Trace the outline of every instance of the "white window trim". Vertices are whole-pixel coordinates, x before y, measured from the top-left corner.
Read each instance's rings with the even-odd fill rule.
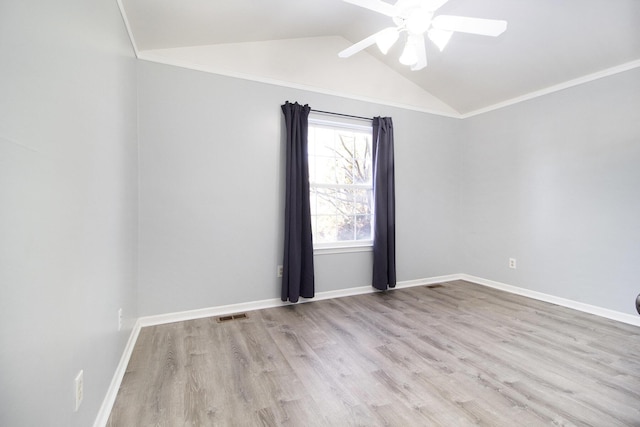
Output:
[[[370,240],[356,240],[322,243],[313,243],[313,251],[314,255],[325,255],[345,253],[373,252],[373,239]],[[366,126],[349,122],[342,122],[325,120],[309,117],[308,122],[309,125],[315,125],[333,127],[339,127],[352,130],[358,130],[366,132],[371,132],[371,126]],[[341,187],[350,188],[372,188],[372,186],[357,184],[345,184]],[[325,187],[325,184],[314,184],[315,187]],[[326,188],[335,188],[335,185],[326,185]],[[372,213],[373,220],[375,213]]]
[[[343,122],[326,120],[308,117],[308,124],[313,124],[322,126],[335,127],[339,127],[347,129],[360,130],[360,131],[369,132],[372,130],[371,126],[367,126],[359,124],[356,124],[348,122]]]
[[[373,251],[373,240],[363,240],[361,241],[348,241],[325,243],[314,243],[314,255],[324,255],[346,253],[350,253],[369,252]]]

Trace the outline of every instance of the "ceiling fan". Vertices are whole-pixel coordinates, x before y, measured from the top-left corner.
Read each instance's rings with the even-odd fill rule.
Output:
[[[346,2],[383,14],[392,18],[395,26],[386,28],[356,43],[338,54],[341,58],[347,58],[375,43],[384,55],[395,44],[401,33],[406,32],[407,36],[405,46],[399,60],[402,64],[410,66],[415,71],[425,68],[427,64],[424,34],[442,51],[454,32],[459,32],[496,37],[506,30],[507,22],[503,20],[495,20],[445,15],[434,16],[436,11],[449,0],[399,0],[393,5],[380,0],[343,0]]]

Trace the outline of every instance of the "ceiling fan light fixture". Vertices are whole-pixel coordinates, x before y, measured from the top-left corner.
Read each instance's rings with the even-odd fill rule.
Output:
[[[421,36],[410,35],[407,39],[403,52],[399,58],[399,62],[404,65],[411,66],[415,65],[418,61],[419,57],[417,50],[418,43],[417,45],[415,38]]]
[[[425,9],[417,9],[411,12],[411,14],[405,21],[405,25],[408,31],[412,34],[422,34],[428,30],[431,24],[433,13]]]
[[[408,66],[415,71],[421,70],[427,66],[427,53],[425,47],[425,34],[442,52],[454,32],[497,37],[507,29],[507,22],[503,20],[488,19],[436,14],[439,8],[449,0],[397,0],[393,6],[385,0],[343,0],[348,3],[365,8],[389,17],[393,20],[395,27],[386,28],[359,41],[338,53],[340,58],[347,58],[375,44],[383,54],[387,54],[391,48],[397,41],[401,32],[407,34],[403,51],[399,59],[400,63]]]
[[[439,29],[432,28],[428,33],[429,39],[438,47],[440,51],[443,51],[446,46],[451,38],[453,32]]]
[[[387,54],[390,48],[394,45],[397,40],[399,36],[398,29],[395,27],[389,27],[378,34],[376,38],[376,44],[381,52],[384,54]]]

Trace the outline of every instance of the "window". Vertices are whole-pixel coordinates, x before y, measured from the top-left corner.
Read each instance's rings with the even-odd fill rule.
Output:
[[[308,135],[311,216],[314,245],[315,249],[341,247],[368,246],[372,245],[373,194],[372,175],[372,132],[371,127],[323,121],[309,118]]]

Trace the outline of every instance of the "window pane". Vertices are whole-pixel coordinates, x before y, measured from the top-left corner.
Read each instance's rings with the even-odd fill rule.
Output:
[[[322,127],[313,127],[313,131],[310,130],[309,145],[309,156],[315,161],[314,172],[309,174],[312,182],[331,184],[359,184],[371,182],[371,137],[369,133],[344,129],[326,129]]]
[[[314,149],[313,154],[316,156],[332,156],[333,152],[334,141],[334,137],[335,131],[332,129],[324,127],[313,127],[314,131],[313,138],[309,137],[309,143],[314,145]]]
[[[315,214],[312,208],[312,214],[321,215],[333,215],[340,213],[341,201],[340,190],[333,188],[311,188],[311,194],[315,196],[316,203]]]
[[[373,193],[371,189],[352,189],[354,204],[354,214],[360,214],[371,215],[372,211],[372,203]]]
[[[360,135],[356,140],[354,146],[354,183],[359,184],[372,183],[372,174],[371,145],[371,141],[368,136]]]
[[[333,215],[320,215],[316,217],[317,223],[316,229],[313,236],[314,242],[319,243],[335,242],[338,241],[337,236],[337,231],[338,227],[336,225],[338,222],[337,217]]]
[[[355,222],[353,216],[342,215],[337,217],[338,222],[337,227],[337,231],[338,235],[337,237],[337,241],[355,240]]]
[[[371,215],[357,215],[356,218],[356,240],[372,240],[372,232]]]
[[[349,188],[311,188],[311,210],[312,216],[317,216],[317,223],[313,240],[317,242],[371,239],[371,197],[372,193],[371,189]]]
[[[310,191],[313,234],[315,243],[325,243],[360,240],[371,240],[372,194],[371,133],[357,128],[348,129],[343,126],[316,125],[310,122],[309,137]]]
[[[336,167],[340,169],[342,173],[341,180],[341,184],[354,184],[353,173],[353,146],[354,148],[353,140],[354,140],[353,136],[343,132],[336,132],[336,144],[335,149]]]

